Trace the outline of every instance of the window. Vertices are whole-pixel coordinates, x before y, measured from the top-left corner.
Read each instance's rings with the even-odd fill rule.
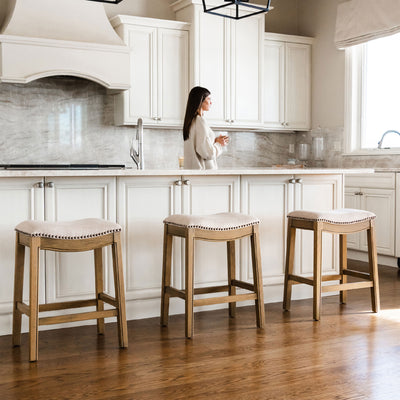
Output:
[[[390,152],[400,153],[400,136],[392,132],[387,134],[382,144],[382,149],[377,148],[384,132],[392,130],[400,131],[400,33],[384,38],[378,39],[346,49],[346,62],[347,86],[346,113],[347,151],[352,152],[383,154]]]

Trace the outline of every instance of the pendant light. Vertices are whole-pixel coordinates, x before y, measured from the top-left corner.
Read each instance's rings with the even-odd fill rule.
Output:
[[[121,2],[122,1],[124,0],[87,0],[89,1],[93,1],[112,4],[117,4]]]
[[[220,0],[224,2],[220,5],[206,6],[211,0],[202,0],[204,12],[207,13],[224,17],[237,20],[249,17],[255,15],[268,12],[274,8],[270,6],[271,0],[265,0],[266,4],[265,5],[253,4],[249,3],[249,0]],[[234,6],[234,14],[232,15],[227,7],[231,7],[229,6]]]

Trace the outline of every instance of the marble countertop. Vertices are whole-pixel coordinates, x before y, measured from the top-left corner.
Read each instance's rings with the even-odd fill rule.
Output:
[[[239,175],[315,175],[338,174],[358,174],[373,173],[375,169],[367,168],[297,168],[269,167],[265,168],[240,168],[209,170],[190,170],[178,169],[164,170],[152,169],[138,170],[133,168],[117,169],[86,169],[42,169],[22,170],[0,169],[0,177],[41,177],[74,176],[180,176],[184,175],[197,176]]]

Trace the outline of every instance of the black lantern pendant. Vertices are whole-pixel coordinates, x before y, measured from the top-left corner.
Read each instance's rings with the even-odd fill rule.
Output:
[[[119,3],[124,0],[87,0],[89,1],[104,2],[102,3],[117,4]]]
[[[226,3],[217,6],[207,7],[206,0],[202,0],[204,12],[207,13],[224,17],[237,20],[255,15],[262,13],[266,13],[274,8],[270,6],[271,0],[266,0],[266,6],[258,5],[249,3],[249,0],[222,0]],[[235,9],[234,15],[231,15],[225,7],[229,7],[234,5]],[[226,10],[226,13],[222,12]]]

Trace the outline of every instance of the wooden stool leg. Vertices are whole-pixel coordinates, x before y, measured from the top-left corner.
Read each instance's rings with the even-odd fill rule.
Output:
[[[252,262],[253,270],[254,288],[257,295],[257,299],[255,300],[257,323],[258,328],[263,328],[265,323],[265,315],[263,295],[262,272],[261,260],[259,240],[259,232],[258,225],[253,225],[253,233],[251,236]]]
[[[235,251],[235,240],[231,241],[227,241],[227,257],[228,271],[228,275],[229,295],[236,296],[236,287],[232,285],[232,281],[236,278]],[[233,319],[236,315],[236,302],[229,302],[229,316]]]
[[[15,250],[15,261],[14,284],[14,292],[13,315],[13,332],[12,336],[13,346],[20,346],[21,338],[21,329],[22,313],[17,309],[17,304],[22,302],[23,292],[24,269],[25,247],[19,243],[19,234],[17,231],[16,235]]]
[[[40,239],[39,237],[32,237],[30,247],[30,284],[29,307],[30,311],[29,320],[29,360],[32,362],[38,360],[38,327],[39,323],[38,318],[39,307],[38,300],[39,271],[39,261]]]
[[[171,274],[172,252],[172,248],[173,236],[168,234],[168,228],[166,224],[164,226],[163,259],[162,279],[161,298],[161,318],[160,322],[162,326],[168,326],[169,306],[169,300],[170,296],[167,292],[166,288],[171,286]]]
[[[370,290],[371,290],[371,298],[372,308],[373,312],[379,312],[380,308],[379,285],[379,280],[377,262],[377,256],[375,235],[375,231],[374,220],[370,220],[370,227],[367,231],[368,248],[369,264],[369,271],[372,282],[373,280],[373,285]]]
[[[340,234],[339,236],[340,248],[340,271],[341,277],[340,284],[346,284],[347,282],[347,275],[344,275],[344,272],[347,268],[347,235],[345,234]],[[340,303],[345,304],[347,301],[347,292],[346,290],[342,290],[341,292],[340,290]]]
[[[118,314],[117,319],[118,325],[119,343],[121,348],[128,348],[128,336],[126,316],[125,299],[125,292],[123,275],[122,258],[121,242],[120,233],[118,232],[114,234],[114,242],[112,246],[113,252],[113,269],[114,275],[115,295],[117,303],[118,310]]]
[[[314,261],[313,294],[313,317],[317,322],[320,318],[321,300],[321,296],[322,264],[322,231],[319,222],[316,221],[314,231]]]
[[[292,227],[291,222],[291,218],[288,219],[287,236],[286,258],[284,286],[283,307],[284,310],[289,311],[291,303],[292,283],[288,276],[293,275],[294,257],[295,244],[296,234],[296,228]]]
[[[192,230],[189,228],[185,240],[185,292],[186,296],[185,301],[185,334],[187,338],[192,338],[194,330],[193,325],[194,325],[193,320],[194,282],[194,239]]]
[[[104,311],[104,302],[99,299],[99,295],[104,292],[103,273],[103,259],[102,248],[98,248],[94,250],[95,277],[96,297],[97,302],[96,307],[96,311]],[[98,318],[97,321],[97,330],[98,334],[104,334],[104,318]]]

